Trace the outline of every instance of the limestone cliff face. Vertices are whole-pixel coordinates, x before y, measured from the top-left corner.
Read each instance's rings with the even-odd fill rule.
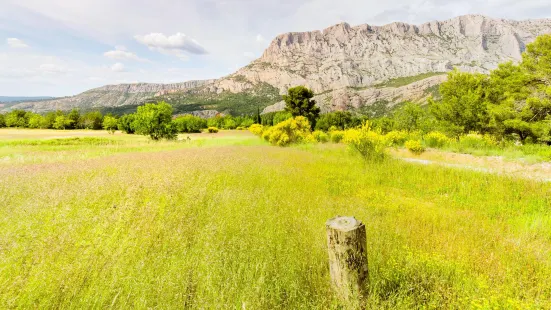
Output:
[[[345,87],[367,87],[393,78],[411,76],[429,72],[444,72],[456,67],[464,71],[475,71],[486,72],[496,67],[498,63],[511,60],[518,61],[527,44],[533,41],[539,35],[551,33],[551,20],[514,21],[501,19],[495,19],[479,15],[468,15],[441,22],[435,21],[420,25],[411,25],[403,23],[394,23],[383,26],[362,25],[353,27],[345,23],[339,24],[320,31],[283,34],[274,39],[261,58],[236,73],[253,82],[266,82],[279,88],[283,91],[294,85],[306,85],[319,93]]]
[[[11,107],[42,112],[59,109],[109,107],[140,104],[153,97],[174,93],[183,94],[204,94],[209,97],[226,92],[241,93],[254,89],[260,84],[269,84],[283,93],[293,86],[304,85],[323,95],[317,100],[325,111],[370,104],[382,100],[420,100],[426,97],[426,89],[442,82],[443,77],[431,78],[421,82],[397,88],[379,88],[374,85],[390,80],[403,77],[412,77],[431,72],[447,72],[456,67],[464,71],[488,72],[502,62],[519,60],[527,44],[535,40],[537,36],[551,32],[551,19],[516,21],[491,18],[479,15],[467,15],[444,21],[435,21],[419,25],[394,23],[382,26],[362,25],[353,27],[345,23],[338,24],[321,31],[282,34],[274,39],[261,57],[235,73],[217,80],[197,81],[175,84],[139,84],[106,86],[72,97],[34,103],[24,103]],[[274,110],[277,105],[267,109]]]

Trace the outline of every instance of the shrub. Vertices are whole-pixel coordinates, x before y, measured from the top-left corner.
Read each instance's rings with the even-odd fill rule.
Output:
[[[416,155],[420,155],[426,151],[425,147],[422,145],[420,141],[416,140],[410,140],[405,143],[405,147],[412,153]]]
[[[336,143],[341,143],[344,138],[345,132],[343,131],[331,131],[330,134],[330,138],[331,142]]]
[[[442,133],[437,131],[433,131],[424,136],[424,140],[427,146],[433,148],[441,148],[445,146],[449,143],[449,139],[446,135]]]
[[[390,146],[403,146],[406,141],[407,141],[409,136],[408,132],[404,131],[391,131],[385,135],[385,137],[387,141]]]
[[[201,133],[202,129],[207,128],[207,121],[199,117],[191,115],[185,115],[177,118],[173,121],[179,133]]]
[[[216,127],[208,127],[208,129],[207,129],[209,133],[218,133],[219,131],[220,130]]]
[[[304,141],[310,134],[310,124],[307,118],[302,116],[298,116],[298,117],[282,122],[271,128],[270,129],[269,138],[269,142],[274,145],[281,146],[286,146],[293,143],[299,143]],[[262,135],[265,137],[265,134]]]
[[[254,134],[258,136],[261,136],[263,132],[264,128],[264,126],[259,124],[254,124],[249,127],[249,131]]]
[[[366,161],[380,161],[385,159],[387,155],[386,150],[387,145],[385,137],[378,133],[372,130],[368,122],[366,122],[358,129],[345,130],[344,139],[345,143],[349,144],[351,148],[358,152]]]
[[[495,138],[489,135],[482,135],[475,132],[470,133],[459,137],[459,143],[460,147],[467,148],[484,148],[497,146],[497,142]]]
[[[105,116],[103,122],[103,126],[104,130],[107,130],[110,134],[114,134],[118,127],[118,121],[115,117],[109,116]]]
[[[273,129],[273,127],[267,127],[269,128],[265,128],[261,133],[261,137],[268,142],[269,142],[271,133],[272,133]]]
[[[317,131],[312,132],[312,135],[315,141],[322,143],[326,143],[329,142],[329,135],[322,131],[317,130]]]

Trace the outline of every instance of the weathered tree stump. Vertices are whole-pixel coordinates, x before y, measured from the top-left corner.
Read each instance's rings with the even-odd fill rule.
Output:
[[[332,285],[338,297],[347,304],[363,308],[364,306],[364,301],[367,296],[368,266],[366,247],[366,232],[364,224],[352,217],[336,217],[326,222],[330,271]]]

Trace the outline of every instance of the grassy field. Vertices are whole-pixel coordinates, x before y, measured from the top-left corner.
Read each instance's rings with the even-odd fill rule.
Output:
[[[394,160],[378,164],[365,164],[341,145],[310,145],[287,148],[272,147],[246,132],[191,135],[192,142],[151,142],[142,137],[118,134],[114,136],[87,132],[24,131],[17,134],[9,130],[0,130],[0,308],[65,308],[318,309],[340,309],[330,290],[324,221],[337,215],[354,215],[366,224],[370,279],[369,309],[410,309],[536,309],[551,308],[551,187],[546,183],[432,165],[426,166]],[[70,140],[43,140],[49,137],[63,137]]]

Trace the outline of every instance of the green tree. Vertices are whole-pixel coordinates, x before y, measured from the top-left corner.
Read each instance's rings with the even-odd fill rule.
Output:
[[[107,115],[109,116],[105,116],[103,122],[103,129],[108,131],[110,134],[114,134],[118,127],[118,121],[115,117],[111,116]]]
[[[102,129],[103,123],[103,116],[101,112],[97,111],[92,111],[83,115],[82,120],[82,124],[85,129],[100,130]]]
[[[21,110],[16,110],[9,112],[5,117],[5,123],[7,127],[17,127],[24,128],[28,126],[28,121],[27,114],[25,111]]]
[[[315,128],[316,121],[319,116],[320,112],[320,108],[316,106],[316,102],[314,100],[310,100],[314,97],[314,93],[309,89],[303,86],[297,86],[288,90],[288,94],[283,96],[286,106],[285,111],[290,112],[293,117],[302,116],[306,117],[309,121],[313,128]]]
[[[73,125],[73,120],[64,115],[60,115],[55,118],[55,120],[53,124],[53,128],[58,129],[62,129],[64,130],[72,127]]]
[[[118,125],[118,129],[128,134],[134,134],[135,130],[134,127],[135,127],[134,123],[135,119],[135,114],[126,114],[119,118]]]
[[[486,89],[489,84],[489,78],[485,75],[476,73],[474,74],[461,72],[454,70],[448,74],[448,81],[443,83],[440,87],[440,92],[442,96],[442,100],[437,102],[429,100],[432,114],[439,120],[466,133],[472,131],[483,132],[487,132],[490,118],[488,110],[488,103],[486,99]]]
[[[82,121],[80,113],[78,109],[74,109],[69,113],[67,114],[67,118],[73,121],[70,129],[76,129],[83,128],[82,123]]]
[[[33,113],[29,116],[28,124],[28,128],[43,128],[44,121],[44,117],[42,115]]]
[[[5,115],[1,113],[0,114],[0,128],[5,127],[6,127],[5,120]]]
[[[168,140],[177,138],[177,130],[172,121],[172,113],[173,107],[165,102],[160,102],[156,104],[148,104],[138,107],[135,118],[135,125],[136,133],[150,136],[152,140],[168,139]]]

